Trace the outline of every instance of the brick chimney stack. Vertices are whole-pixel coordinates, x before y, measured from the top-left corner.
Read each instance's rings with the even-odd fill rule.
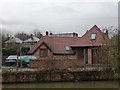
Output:
[[[76,32],[76,37],[78,37],[78,34]]]
[[[78,34],[77,33],[73,33],[73,37],[78,37]]]
[[[48,31],[46,31],[46,36],[48,36]]]
[[[73,37],[77,36],[76,35],[76,33],[73,33]]]
[[[52,33],[49,34],[52,35]]]
[[[106,28],[106,33],[108,36],[108,30]]]

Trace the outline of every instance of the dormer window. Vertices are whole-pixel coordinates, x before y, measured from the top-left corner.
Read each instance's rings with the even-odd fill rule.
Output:
[[[93,40],[96,40],[96,33],[92,33],[90,37],[92,41]]]

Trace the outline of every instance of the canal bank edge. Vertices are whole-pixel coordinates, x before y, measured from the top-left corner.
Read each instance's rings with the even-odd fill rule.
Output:
[[[119,79],[118,74],[113,71],[115,70],[108,71],[110,70],[100,71],[75,71],[61,70],[53,69],[55,70],[51,70],[35,71],[15,71],[17,72],[6,71],[2,73],[2,83],[27,83],[31,82],[29,83],[34,82],[47,82],[62,81],[78,81],[89,80],[87,81],[96,80],[115,80]]]

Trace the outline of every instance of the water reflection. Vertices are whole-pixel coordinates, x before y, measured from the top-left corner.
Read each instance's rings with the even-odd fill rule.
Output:
[[[118,88],[118,81],[81,81],[77,82],[52,82],[38,83],[22,83],[20,84],[21,83],[17,84],[3,84],[2,87],[5,88]]]

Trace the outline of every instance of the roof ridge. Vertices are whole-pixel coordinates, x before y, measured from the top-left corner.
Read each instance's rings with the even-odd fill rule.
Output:
[[[96,25],[92,26],[89,30],[87,30],[83,36],[81,37],[83,37],[89,32],[95,28],[98,28],[95,30],[100,30],[98,31],[102,32],[98,26]]]
[[[40,38],[80,38],[82,37],[76,36],[43,36]]]

